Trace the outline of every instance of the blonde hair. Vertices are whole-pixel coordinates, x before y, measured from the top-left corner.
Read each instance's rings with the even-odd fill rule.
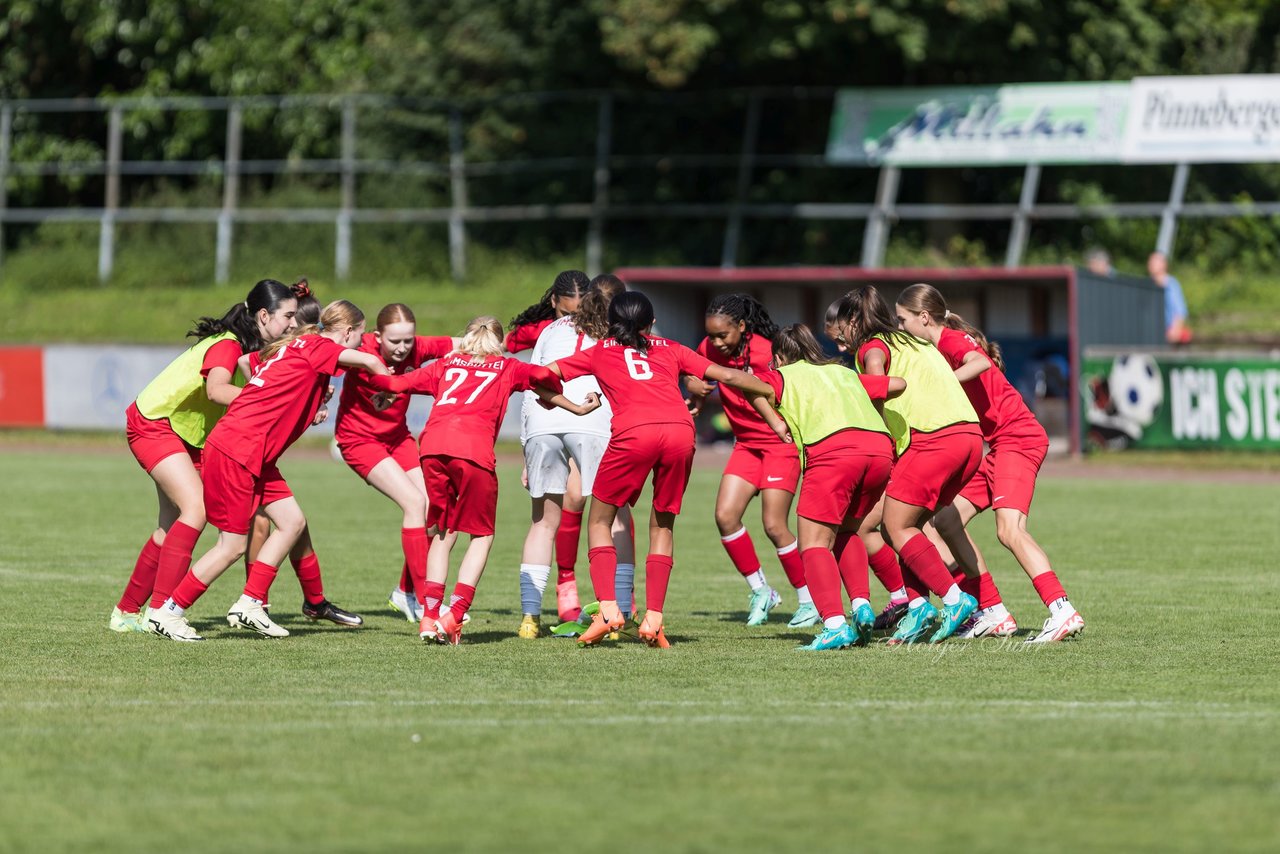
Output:
[[[349,301],[340,299],[327,304],[321,313],[318,324],[309,324],[298,328],[282,338],[265,346],[260,353],[262,359],[267,360],[301,336],[316,333],[328,328],[357,327],[364,323],[366,317],[359,308]]]
[[[947,308],[945,300],[940,292],[930,284],[918,283],[906,287],[897,299],[897,304],[911,312],[926,312],[935,323],[941,326],[965,333],[976,342],[1000,371],[1004,371],[1004,363],[1000,346],[986,337],[981,331]]]
[[[477,317],[468,324],[456,352],[472,356],[485,356],[500,355],[503,351],[504,327],[495,316],[486,315]]]

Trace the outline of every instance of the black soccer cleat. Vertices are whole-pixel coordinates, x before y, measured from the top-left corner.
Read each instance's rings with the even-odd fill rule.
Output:
[[[327,600],[323,600],[316,604],[304,603],[302,610],[303,616],[312,621],[326,620],[342,627],[359,627],[363,625],[363,619],[360,615],[343,610]]]
[[[888,604],[881,613],[876,616],[873,626],[873,632],[891,632],[895,630],[899,621],[907,614],[908,608],[906,601],[896,604]]]

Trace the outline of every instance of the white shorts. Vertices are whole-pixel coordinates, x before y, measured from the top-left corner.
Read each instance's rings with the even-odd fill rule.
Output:
[[[583,496],[590,496],[600,461],[609,441],[607,437],[583,433],[566,433],[562,434],[547,434],[531,437],[525,442],[524,449],[528,481],[528,489],[531,497],[538,498],[548,494],[564,495],[567,488],[570,457],[576,464],[581,476]]]

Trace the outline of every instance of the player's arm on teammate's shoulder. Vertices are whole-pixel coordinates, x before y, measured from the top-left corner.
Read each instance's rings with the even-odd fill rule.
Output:
[[[387,367],[376,355],[352,349],[345,349],[337,357],[338,365],[346,368],[361,370],[373,375],[386,376],[390,373]]]
[[[212,402],[227,407],[239,395],[241,388],[233,383],[233,374],[224,367],[218,366],[210,369],[205,382],[206,397]]]

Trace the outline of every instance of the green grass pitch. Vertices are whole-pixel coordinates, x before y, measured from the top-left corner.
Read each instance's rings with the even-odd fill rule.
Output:
[[[782,617],[757,630],[743,626],[747,590],[721,552],[710,515],[719,471],[698,467],[677,530],[677,560],[666,613],[674,648],[662,653],[639,645],[583,650],[564,640],[519,641],[516,568],[528,514],[516,467],[503,466],[499,537],[462,647],[427,647],[384,604],[399,569],[398,512],[341,465],[304,454],[282,466],[311,521],[330,598],[368,618],[361,631],[311,627],[298,614],[300,594],[287,566],[276,583],[272,614],[295,634],[278,642],[231,631],[222,619],[243,578],[234,568],[197,604],[192,621],[210,641],[190,646],[107,632],[106,620],[155,513],[153,489],[120,442],[118,449],[1,449],[0,620],[0,850],[691,851],[893,850],[1128,851],[1272,850],[1280,836],[1280,657],[1277,644],[1280,485],[1053,478],[1041,484],[1031,525],[1089,624],[1080,642],[1034,649],[994,641],[804,655]],[[1030,585],[981,517],[973,527],[1014,614],[1031,630],[1045,615]],[[773,561],[765,562],[774,584],[785,580]],[[753,504],[755,543],[766,545]]]

